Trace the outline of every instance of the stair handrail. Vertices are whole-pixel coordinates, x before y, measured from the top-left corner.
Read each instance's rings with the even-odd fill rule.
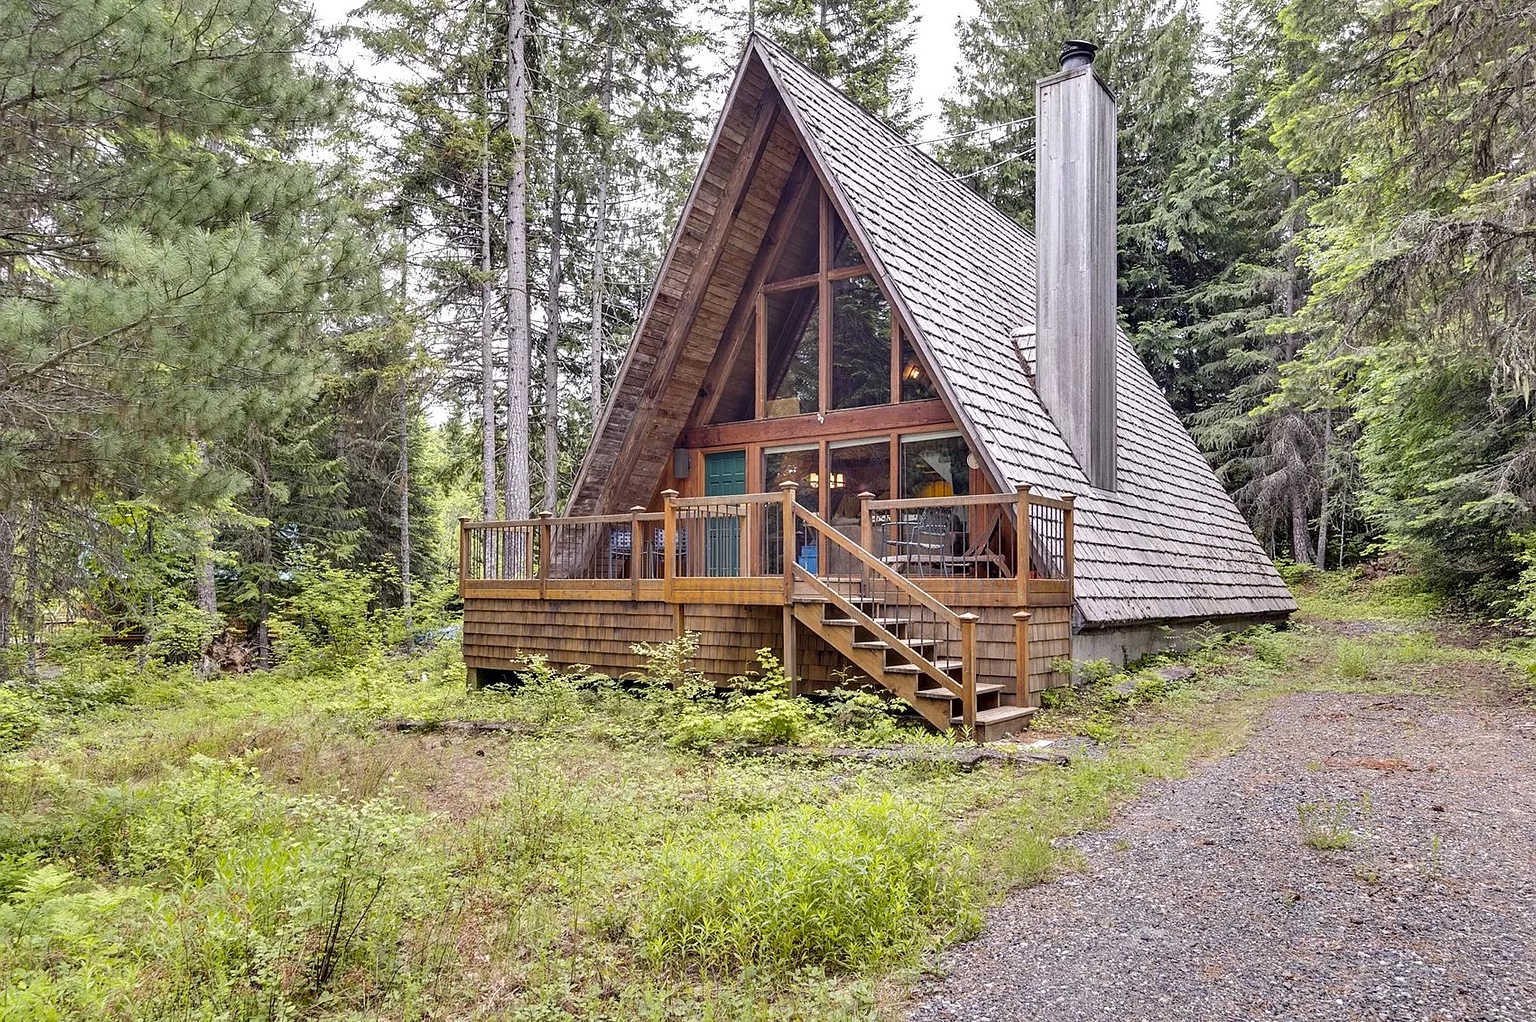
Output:
[[[909,596],[943,618],[946,624],[958,629],[962,623],[961,615],[952,610],[890,566],[852,540],[844,535],[814,512],[797,504],[793,506],[795,515],[845,551],[853,555],[856,559]]]
[[[961,681],[957,681],[901,639],[882,627],[801,565],[794,564],[795,576],[811,583],[826,598],[830,598],[855,621],[883,638],[899,654],[946,689],[961,698],[963,724],[968,729],[974,729],[976,710],[976,660],[975,629],[979,619],[976,615],[957,613],[926,592],[857,543],[845,536],[817,514],[797,504],[792,505],[795,517],[817,531],[819,535],[853,556],[857,561],[917,603],[930,610],[947,625],[956,629],[960,636]]]
[[[832,603],[851,620],[879,638],[910,663],[949,692],[965,701],[971,686],[950,676],[899,637],[894,634],[802,566],[797,564],[793,568],[796,579],[808,584],[824,599]],[[962,679],[967,678],[972,673],[962,664]],[[974,704],[974,694],[968,697]]]

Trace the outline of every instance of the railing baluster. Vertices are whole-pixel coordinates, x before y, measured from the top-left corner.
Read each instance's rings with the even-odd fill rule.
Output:
[[[789,480],[780,484],[783,520],[781,550],[784,578],[784,599],[786,603],[792,602],[794,591],[794,567],[797,562],[796,535],[795,537],[798,482]]]

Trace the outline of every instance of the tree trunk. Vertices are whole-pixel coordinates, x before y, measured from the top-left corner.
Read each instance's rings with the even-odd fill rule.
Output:
[[[544,509],[553,514],[558,510],[559,488],[559,374],[560,290],[562,271],[563,202],[563,131],[559,123],[558,90],[550,88],[550,129],[553,133],[553,148],[548,279],[546,303],[544,434]]]
[[[15,522],[13,512],[0,507],[0,684],[9,680],[9,657],[11,650],[11,632],[14,610],[14,568]]]
[[[1292,556],[1297,564],[1309,564],[1313,562],[1307,520],[1307,502],[1299,491],[1291,496],[1291,534]]]
[[[1322,461],[1319,483],[1320,499],[1320,510],[1316,548],[1316,566],[1320,569],[1326,569],[1329,517],[1329,483],[1332,436],[1332,408],[1325,408],[1323,414],[1323,438]]]
[[[482,313],[480,330],[481,350],[481,406],[483,437],[482,441],[483,517],[487,520],[497,519],[497,456],[495,375],[493,329],[493,305],[495,301],[495,290],[492,278],[490,160],[487,136],[483,143],[480,188],[481,249],[480,256]]]
[[[410,366],[414,347],[412,326],[409,315],[409,255],[407,238],[402,230],[402,255],[400,277],[400,302],[399,313],[405,333],[403,357],[408,370],[400,374],[398,419],[399,433],[399,553],[402,590],[401,601],[405,645],[408,652],[414,652],[412,609],[412,563],[410,537],[410,467],[409,448],[411,412],[410,407]]]
[[[608,207],[611,170],[611,145],[605,133],[599,158],[593,254],[591,325],[589,343],[590,398],[592,427],[595,438],[603,409],[602,389],[603,375],[605,281]],[[612,78],[614,47],[610,42],[605,52],[601,99],[604,131],[608,130],[612,104]]]
[[[258,578],[258,598],[256,611],[255,660],[257,668],[265,670],[272,666],[272,651],[268,620],[270,613],[270,582],[273,570],[273,556],[271,524],[265,524],[258,527],[258,562],[261,566]],[[256,480],[263,517],[270,523],[271,518],[270,497],[270,484],[264,452],[255,462]]]
[[[40,540],[40,523],[37,500],[30,501],[28,507],[26,579],[24,610],[26,625],[25,639],[26,643],[25,677],[30,681],[35,681],[37,676],[39,636],[38,603],[40,560],[39,552]]]
[[[412,561],[410,537],[410,480],[409,435],[410,419],[408,378],[402,374],[400,381],[399,424],[399,470],[400,564],[402,591],[402,609],[405,644],[408,652],[414,652],[412,609]]]
[[[215,530],[211,514],[198,511],[193,522],[194,540],[194,581],[196,604],[210,625],[210,632],[202,640],[199,655],[198,675],[204,678],[211,677],[215,670],[211,656],[212,635],[211,626],[218,618],[215,568],[213,554]],[[208,465],[206,445],[200,441],[197,446],[200,464],[206,472]]]
[[[508,318],[508,363],[507,434],[505,465],[505,512],[509,518],[524,519],[530,516],[531,497],[529,473],[530,347],[526,212],[527,76],[525,46],[528,0],[509,0],[509,18],[507,30],[507,125],[514,146],[507,195],[506,244],[508,264],[506,294]]]

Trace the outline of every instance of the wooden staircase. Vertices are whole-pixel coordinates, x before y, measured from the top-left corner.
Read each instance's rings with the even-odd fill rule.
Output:
[[[1005,692],[1003,684],[977,682],[976,615],[958,615],[809,511],[796,506],[795,515],[804,526],[820,533],[820,549],[829,554],[835,547],[843,567],[825,578],[798,564],[792,566],[793,612],[795,620],[822,638],[860,671],[911,705],[926,720],[940,731],[954,730],[977,741],[992,741],[1026,729],[1036,709],[1009,703],[1018,697]],[[830,558],[824,556],[820,563],[824,570]]]
[[[958,658],[930,658],[935,641],[896,633],[897,643],[880,637],[858,619],[848,616],[831,601],[808,597],[794,601],[794,618],[828,643],[867,676],[913,706],[924,719],[941,731],[956,729],[964,732],[964,662]],[[978,741],[992,741],[1026,729],[1036,709],[1004,704],[1004,686],[996,683],[979,683],[974,686],[976,709],[971,735]],[[869,619],[886,631],[907,631],[903,623],[879,616],[879,606],[872,601],[858,598],[848,601],[864,608]],[[920,655],[946,674],[955,687],[938,683],[910,660]]]

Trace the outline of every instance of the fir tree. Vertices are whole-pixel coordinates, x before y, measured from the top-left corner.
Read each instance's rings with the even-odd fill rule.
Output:
[[[1218,199],[1207,161],[1217,135],[1200,70],[1200,26],[1187,0],[1141,0],[1128,4],[1096,0],[1065,4],[1052,0],[982,0],[976,16],[958,25],[962,59],[955,91],[942,102],[948,139],[940,152],[941,161],[984,197],[1026,226],[1032,226],[1035,172],[1033,145],[1035,82],[1058,70],[1061,43],[1070,37],[1091,40],[1101,47],[1094,67],[1118,98],[1119,175],[1117,184],[1120,303],[1131,336],[1179,410],[1188,412],[1198,398],[1191,391],[1196,353],[1187,331],[1198,315],[1188,304],[1189,295],[1212,271],[1211,243],[1224,228],[1211,208]]]
[[[912,96],[912,82],[916,67],[913,49],[918,21],[912,0],[761,0],[756,9],[757,27],[811,69],[829,80],[852,101],[904,133],[917,126]]]

